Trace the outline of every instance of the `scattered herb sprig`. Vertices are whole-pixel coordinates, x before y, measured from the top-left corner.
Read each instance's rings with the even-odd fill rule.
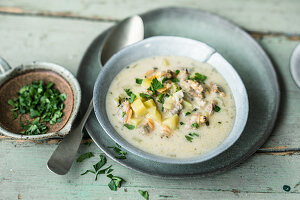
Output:
[[[118,144],[116,142],[116,146],[109,146],[107,147],[113,149],[113,151],[117,154],[119,155],[115,156],[115,158],[120,159],[126,159],[126,156],[127,152],[126,152],[121,149],[122,147]]]
[[[139,193],[144,199],[149,200],[149,195],[148,191],[146,191],[138,190]]]
[[[92,152],[88,152],[83,154],[82,154],[78,157],[76,161],[78,162],[82,162],[84,160],[95,156],[94,155]]]
[[[199,134],[195,133],[190,133],[187,135],[185,135],[186,140],[190,142],[192,142],[194,138],[195,137],[199,137]]]

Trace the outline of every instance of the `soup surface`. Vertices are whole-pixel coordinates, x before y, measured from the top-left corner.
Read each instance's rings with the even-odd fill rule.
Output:
[[[146,152],[161,156],[177,158],[187,158],[203,154],[217,147],[228,135],[233,127],[235,116],[235,104],[230,89],[222,76],[218,73],[214,67],[208,64],[201,63],[190,58],[178,56],[160,56],[143,59],[133,63],[125,68],[116,76],[111,84],[106,97],[106,107],[108,116],[111,123],[119,134],[130,143],[140,149]]]

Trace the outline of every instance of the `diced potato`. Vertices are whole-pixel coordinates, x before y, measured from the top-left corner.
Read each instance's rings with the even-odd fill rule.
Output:
[[[193,105],[189,102],[185,100],[183,102],[183,106],[186,111],[191,111],[193,109]]]
[[[131,105],[131,106],[133,110],[135,115],[138,116],[144,116],[147,112],[147,110],[145,106],[141,100],[142,99],[136,99]]]
[[[130,120],[130,124],[134,125],[136,127],[141,123],[142,119],[138,118],[131,118]]]
[[[179,119],[178,115],[174,115],[171,117],[166,119],[161,123],[166,126],[167,126],[173,130],[177,129],[177,127]]]
[[[173,108],[173,104],[175,101],[174,97],[173,96],[169,96],[171,97],[166,98],[164,102],[164,105],[163,105],[165,109],[168,109],[169,110]]]
[[[146,101],[145,100],[144,104],[147,108],[156,107],[156,105],[154,101],[152,100],[154,99],[150,99]]]
[[[146,89],[148,89],[149,88],[151,84],[151,80],[146,78],[144,80],[143,78],[142,85],[141,83],[142,87],[144,87]]]
[[[163,65],[165,66],[169,66],[170,65],[168,60],[165,58],[163,58]]]
[[[148,109],[149,117],[150,118],[159,123],[161,123],[162,119],[161,113],[158,111],[156,107],[152,107]]]

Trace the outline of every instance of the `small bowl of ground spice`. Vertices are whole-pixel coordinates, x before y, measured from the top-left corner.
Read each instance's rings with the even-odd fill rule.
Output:
[[[81,90],[77,79],[66,69],[56,64],[44,62],[35,62],[25,65],[21,65],[17,67],[11,68],[6,61],[0,58],[0,133],[14,138],[27,139],[43,139],[51,137],[61,137],[69,133],[73,122],[77,115],[81,100]]]

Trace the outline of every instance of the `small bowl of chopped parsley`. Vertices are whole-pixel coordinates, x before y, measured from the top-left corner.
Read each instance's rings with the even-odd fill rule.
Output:
[[[58,136],[63,136],[69,133],[72,124],[78,112],[81,99],[81,92],[79,84],[75,77],[67,70],[59,65],[43,62],[35,62],[28,65],[22,65],[12,69],[8,65],[4,68],[7,71],[0,75],[0,132],[5,135],[16,138],[31,139],[41,139]]]

